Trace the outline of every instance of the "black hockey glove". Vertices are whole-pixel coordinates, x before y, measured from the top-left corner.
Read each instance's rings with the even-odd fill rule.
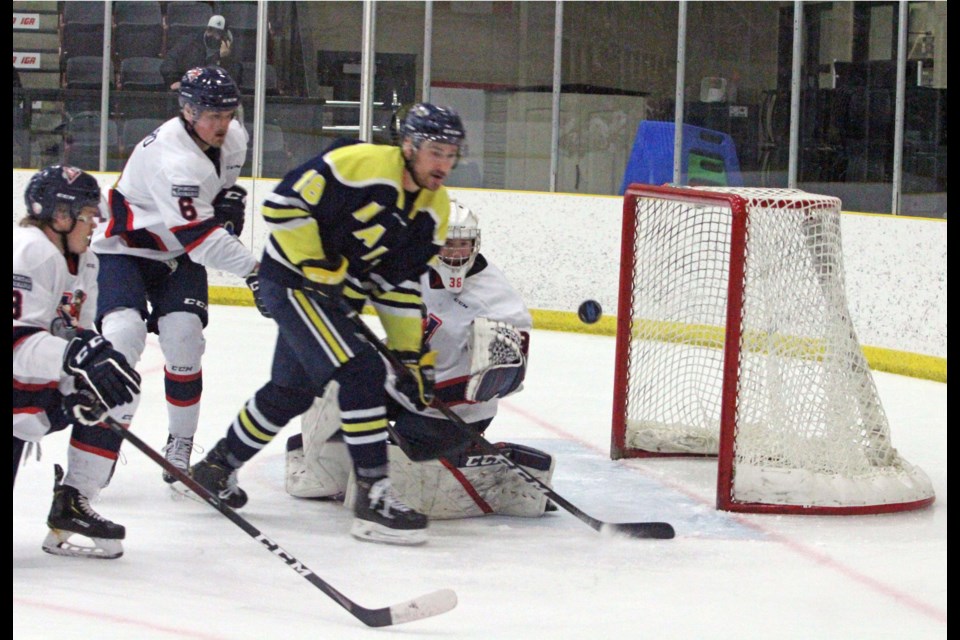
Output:
[[[244,225],[247,194],[246,190],[238,184],[220,191],[213,202],[214,216],[217,223],[222,226],[230,233],[235,236],[239,236],[242,232]]]
[[[245,277],[245,281],[251,292],[252,292],[255,304],[259,312],[266,318],[271,318],[272,315],[265,305],[260,296],[259,265]]]
[[[306,260],[299,264],[304,274],[302,289],[311,297],[321,300],[325,298],[335,301],[340,297],[343,287],[348,264],[348,260],[342,256],[321,260],[313,259]]]
[[[423,350],[419,353],[408,351],[395,352],[399,359],[406,369],[406,372],[397,372],[397,390],[412,401],[417,408],[421,410],[430,406],[434,399],[435,367],[437,352],[429,349],[429,346],[425,344]]]
[[[86,388],[93,392],[107,408],[112,408],[132,401],[140,391],[140,376],[127,362],[124,356],[112,348],[112,344],[100,335],[90,330],[82,330],[68,344],[64,353],[63,368],[66,373],[76,376],[79,382],[78,387]]]

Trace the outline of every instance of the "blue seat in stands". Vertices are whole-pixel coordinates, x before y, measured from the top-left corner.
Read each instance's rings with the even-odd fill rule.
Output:
[[[744,186],[733,139],[727,134],[689,125],[684,125],[682,146],[681,183],[690,186]],[[673,182],[674,142],[675,123],[645,120],[640,123],[630,157],[628,161],[620,191],[621,196],[631,183],[659,185]]]

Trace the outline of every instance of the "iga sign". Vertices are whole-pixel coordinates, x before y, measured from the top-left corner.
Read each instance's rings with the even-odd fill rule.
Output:
[[[39,53],[23,52],[13,52],[13,67],[20,69],[40,69],[41,65],[40,62],[41,54]]]
[[[16,30],[20,29],[23,30],[29,29],[34,30],[39,30],[40,15],[35,13],[13,13],[13,29]]]

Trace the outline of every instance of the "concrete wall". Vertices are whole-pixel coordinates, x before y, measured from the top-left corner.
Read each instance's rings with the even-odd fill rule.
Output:
[[[451,189],[451,194],[475,210],[482,220],[483,252],[506,272],[531,309],[574,312],[581,301],[590,297],[599,301],[608,315],[616,311],[622,199],[616,197],[466,189]],[[843,214],[842,223],[848,300],[856,330],[865,346],[947,358],[947,221],[877,215]],[[258,253],[263,247],[265,228],[253,209],[277,182],[273,180],[240,180],[250,192],[248,218],[242,239]],[[13,224],[24,212],[22,193],[32,171],[13,170]],[[241,279],[212,270],[210,280],[213,286],[244,287]],[[95,174],[105,188],[116,179],[116,174]]]

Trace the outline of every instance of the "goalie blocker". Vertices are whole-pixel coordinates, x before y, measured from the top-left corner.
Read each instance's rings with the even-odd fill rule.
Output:
[[[409,455],[394,443],[388,447],[392,483],[408,505],[433,519],[454,519],[496,514],[526,517],[540,517],[549,507],[545,496],[493,457],[458,446],[461,452],[431,460],[424,460],[450,444],[420,440]],[[336,383],[302,416],[302,433],[288,438],[286,458],[286,491],[295,497],[342,499],[350,507],[355,486],[351,460],[345,444],[339,436],[339,410],[336,405]],[[498,443],[501,452],[547,485],[551,482],[555,461],[549,454],[530,447],[509,443]],[[434,419],[416,416],[428,423]]]

